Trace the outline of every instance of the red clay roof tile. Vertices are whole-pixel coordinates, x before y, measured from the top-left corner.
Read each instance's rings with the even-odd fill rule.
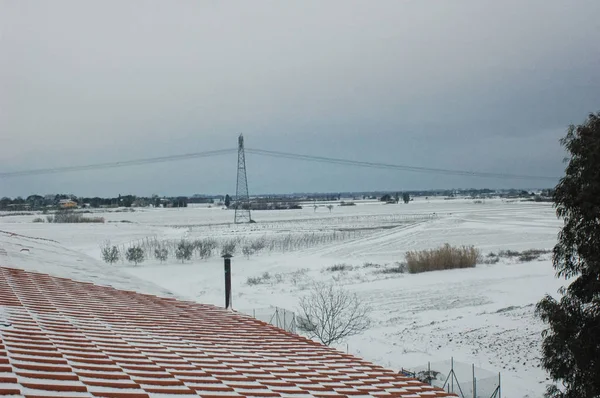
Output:
[[[451,395],[391,371],[276,328],[247,316],[211,306],[146,295],[9,268],[0,267],[0,309],[11,326],[0,328],[0,394],[38,398],[59,395],[63,397],[147,398],[151,396],[201,396],[209,398],[304,396],[335,398],[359,396],[392,397],[443,397]]]

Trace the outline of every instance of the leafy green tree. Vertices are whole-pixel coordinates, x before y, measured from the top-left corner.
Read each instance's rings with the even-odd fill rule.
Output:
[[[7,197],[2,197],[4,198],[0,199],[0,208],[5,209],[3,208],[7,208],[9,204],[12,204],[12,200],[11,199]]]
[[[560,300],[547,296],[537,304],[536,311],[548,327],[543,333],[542,364],[555,384],[548,386],[546,396],[559,398],[600,398],[600,113],[590,115],[584,124],[569,127],[568,132],[560,142],[570,154],[564,175],[556,187],[553,197],[557,215],[563,219],[563,226],[553,253],[553,264],[559,278],[574,278],[568,287],[560,289]]]
[[[132,195],[128,195],[124,196],[119,195],[120,206],[127,207],[127,208],[132,207],[133,202],[136,200],[136,196]]]

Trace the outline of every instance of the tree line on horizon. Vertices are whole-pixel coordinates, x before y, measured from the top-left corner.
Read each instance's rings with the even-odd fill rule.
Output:
[[[157,195],[148,196],[126,195],[119,195],[115,197],[80,197],[70,194],[58,194],[42,195],[34,194],[25,198],[18,196],[14,198],[6,197],[0,198],[0,210],[31,210],[58,207],[61,200],[71,200],[81,207],[99,208],[104,207],[185,207],[189,204],[204,203],[212,203],[216,200],[220,203],[225,202],[225,206],[229,207],[235,201],[228,195],[216,195],[212,196],[204,195],[161,197]],[[264,201],[276,201],[280,198],[303,200],[315,200],[319,199],[331,201],[336,201],[349,196],[355,199],[371,199],[398,203],[401,199],[408,204],[407,198],[422,196],[432,197],[441,196],[447,197],[466,196],[481,198],[498,196],[508,198],[551,198],[553,193],[553,189],[543,189],[540,196],[526,190],[512,189],[499,191],[487,189],[481,189],[432,190],[426,191],[407,191],[403,193],[373,192],[334,194],[329,193],[317,194],[297,194],[261,195],[255,200]]]
[[[74,202],[79,207],[101,208],[122,207],[146,207],[150,206],[159,207],[186,207],[190,203],[213,203],[213,198],[196,196],[190,197],[181,196],[171,197],[159,197],[157,194],[150,197],[131,195],[119,195],[115,197],[78,197],[74,195],[67,194],[41,195],[34,194],[26,198],[20,197],[13,198],[5,197],[0,198],[0,210],[36,210],[59,207],[61,202],[67,200]]]

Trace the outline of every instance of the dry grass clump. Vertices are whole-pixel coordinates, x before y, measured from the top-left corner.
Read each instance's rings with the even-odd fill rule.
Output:
[[[461,268],[470,268],[475,267],[480,258],[480,251],[473,246],[467,246],[455,247],[445,244],[444,246],[434,249],[418,251],[411,251],[406,253],[405,257],[409,273],[417,273],[442,270]]]

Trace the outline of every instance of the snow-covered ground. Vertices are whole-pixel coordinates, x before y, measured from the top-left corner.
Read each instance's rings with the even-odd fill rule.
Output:
[[[32,223],[34,216],[0,216],[0,264],[13,266],[161,295],[173,294],[182,298],[223,305],[224,297],[222,260],[217,256],[204,260],[197,259],[181,264],[172,259],[163,264],[151,259],[136,267],[121,263],[111,266],[101,263],[99,245],[106,239],[119,246],[146,239],[173,240],[185,238],[279,237],[335,234],[335,239],[300,246],[295,250],[273,250],[248,257],[238,254],[233,259],[233,308],[246,311],[273,306],[296,310],[299,300],[314,280],[333,280],[359,295],[371,308],[372,326],[365,334],[351,338],[340,348],[387,367],[401,369],[454,358],[494,372],[502,372],[504,397],[540,397],[545,389],[546,375],[539,367],[540,333],[544,326],[534,317],[534,305],[545,294],[554,294],[566,281],[555,279],[549,255],[524,263],[504,257],[494,265],[482,264],[473,269],[452,270],[412,275],[381,272],[404,260],[405,251],[436,247],[445,243],[456,245],[474,245],[485,254],[502,250],[552,249],[561,224],[549,204],[488,200],[480,204],[466,199],[451,200],[418,198],[409,204],[386,205],[375,202],[357,202],[356,206],[315,209],[310,205],[301,210],[256,212],[253,217],[257,224],[232,225],[233,212],[214,207],[201,206],[182,209],[138,209],[134,212],[103,211],[93,215],[105,217],[105,224],[60,224]],[[347,272],[326,271],[326,267],[342,263],[349,265]],[[249,278],[257,278],[259,284],[247,284]]]

